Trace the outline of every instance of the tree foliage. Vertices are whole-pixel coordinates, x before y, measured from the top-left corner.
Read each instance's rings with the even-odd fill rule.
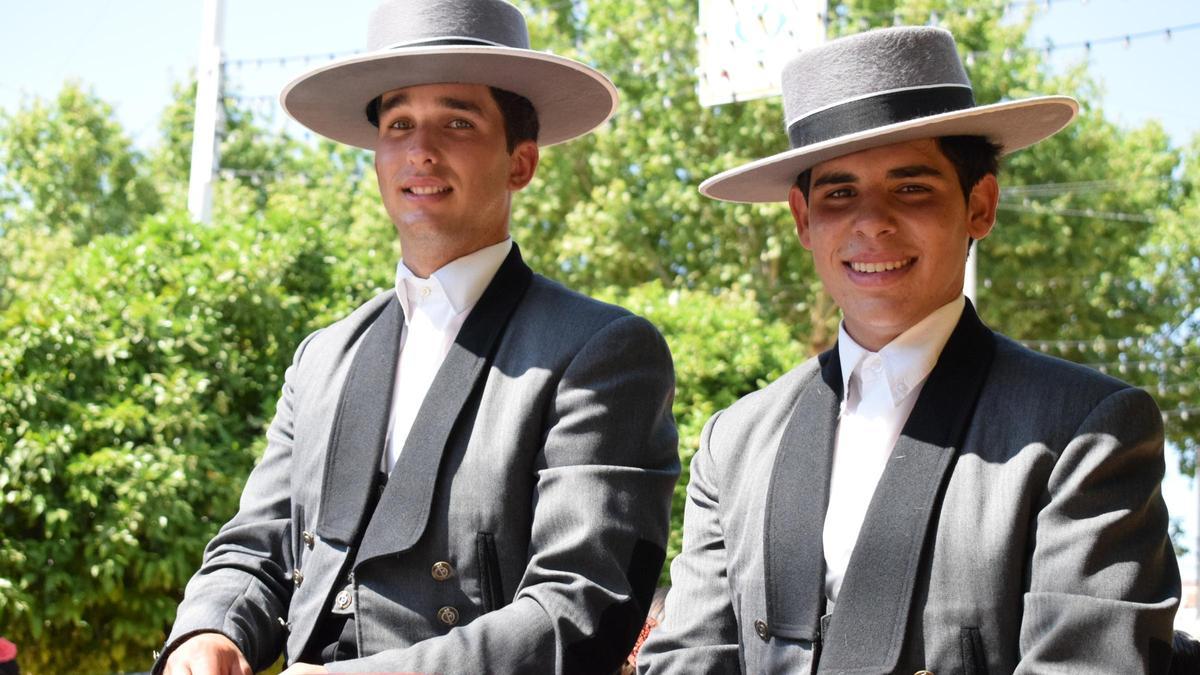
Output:
[[[84,243],[96,235],[112,232],[124,233],[145,214],[154,213],[160,206],[156,190],[140,163],[140,155],[133,149],[131,141],[113,117],[112,107],[75,83],[68,82],[52,104],[35,99],[12,114],[0,112],[0,213],[4,231],[31,227],[42,233],[63,229],[70,231],[76,243]]]

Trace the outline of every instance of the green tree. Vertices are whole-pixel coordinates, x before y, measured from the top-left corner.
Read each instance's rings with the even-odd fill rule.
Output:
[[[205,543],[233,512],[244,479],[263,446],[263,430],[272,413],[284,369],[324,299],[334,295],[326,234],[316,227],[268,218],[250,222],[220,222],[198,229],[182,214],[151,218],[130,234],[97,236],[50,276],[39,296],[20,295],[0,315],[0,529],[0,621],[6,635],[22,645],[22,663],[31,673],[106,672],[143,668],[162,639],[158,629],[170,623],[183,585],[198,565]]]
[[[34,98],[12,114],[0,112],[0,221],[4,232],[24,228],[46,233],[63,228],[70,231],[76,244],[108,232],[128,232],[146,215],[156,211],[160,203],[157,192],[144,171],[139,168],[140,155],[113,116],[111,107],[75,82],[66,83],[53,103]]]

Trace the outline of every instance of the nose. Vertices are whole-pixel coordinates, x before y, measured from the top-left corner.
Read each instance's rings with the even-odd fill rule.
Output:
[[[864,195],[860,200],[859,207],[854,219],[854,230],[856,235],[871,238],[889,235],[896,231],[896,222],[894,216],[885,199],[878,197]]]
[[[406,151],[408,161],[410,165],[436,164],[438,160],[434,134],[426,127],[420,127],[412,131],[408,138],[408,145]]]

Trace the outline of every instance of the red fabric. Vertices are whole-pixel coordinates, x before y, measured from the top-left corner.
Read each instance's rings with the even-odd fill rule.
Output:
[[[2,637],[0,637],[0,663],[3,663],[11,661],[15,659],[18,653],[17,648],[13,643]]]

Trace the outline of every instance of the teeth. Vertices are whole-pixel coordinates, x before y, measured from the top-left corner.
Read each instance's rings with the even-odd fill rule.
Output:
[[[427,187],[416,186],[409,188],[410,192],[417,195],[429,195],[436,194],[448,191],[449,187]]]
[[[902,268],[912,263],[913,257],[898,261],[894,261],[870,263],[858,262],[850,262],[850,266],[854,271],[862,273],[876,273],[898,269]]]

